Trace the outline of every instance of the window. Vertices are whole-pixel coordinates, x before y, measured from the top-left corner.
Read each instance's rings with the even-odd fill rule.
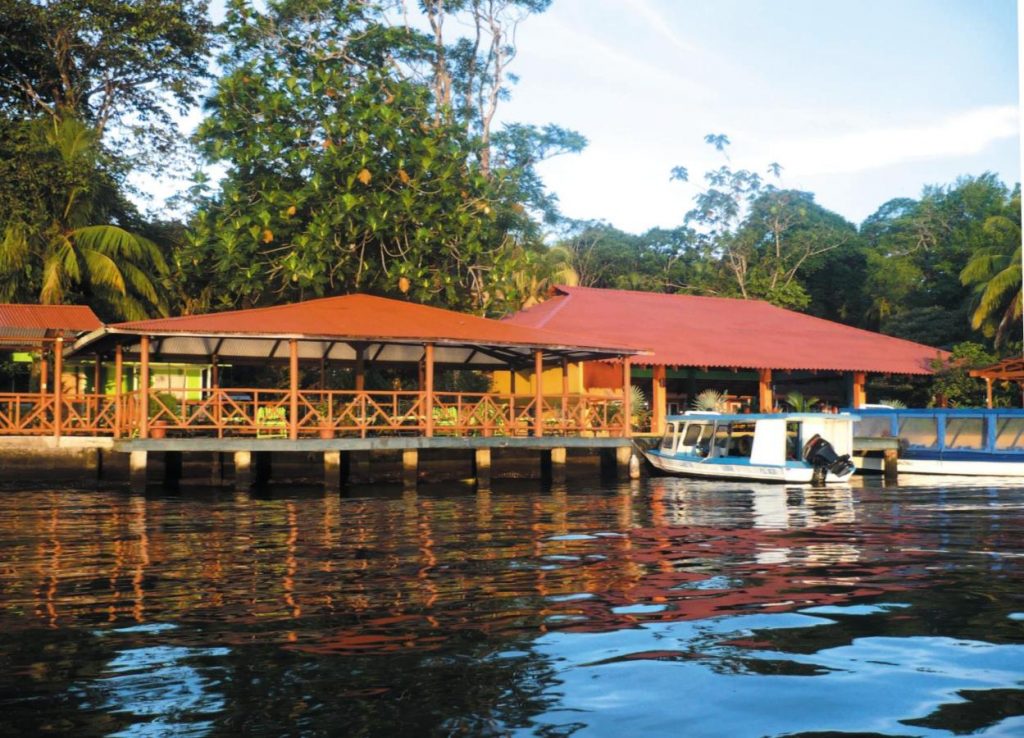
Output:
[[[891,421],[890,417],[884,416],[867,416],[856,422],[854,428],[854,435],[858,437],[877,438],[891,437]]]
[[[1024,418],[1011,416],[998,416],[996,422],[996,431],[995,448],[1002,450],[1024,450]]]
[[[660,447],[662,451],[672,452],[674,448],[674,440],[676,427],[674,423],[668,423],[666,427],[666,431],[663,437]]]
[[[754,432],[755,428],[754,423],[742,422],[732,424],[732,435],[730,447],[730,455],[734,455],[749,458],[753,447]]]
[[[947,418],[945,429],[945,444],[948,449],[984,449],[986,444],[985,431],[985,422],[982,417],[975,418]]]
[[[899,437],[911,446],[930,448],[937,447],[938,442],[937,425],[937,418],[931,417],[905,417],[900,420],[899,429]]]
[[[682,445],[688,447],[696,445],[700,438],[701,432],[706,426],[699,424],[688,424],[682,443]]]

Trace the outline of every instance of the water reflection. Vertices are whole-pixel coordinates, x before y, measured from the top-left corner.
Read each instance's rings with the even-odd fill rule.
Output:
[[[256,498],[244,493],[192,492],[170,497],[67,490],[48,492],[5,491],[0,500],[0,701],[9,734],[215,735],[236,733],[332,735],[343,724],[354,734],[556,734],[789,735],[829,731],[869,734],[948,735],[964,727],[995,735],[1021,727],[1022,543],[1024,490],[1009,486],[842,487],[826,490],[657,479],[610,488],[520,488],[477,493],[431,488],[347,497],[308,492]]]

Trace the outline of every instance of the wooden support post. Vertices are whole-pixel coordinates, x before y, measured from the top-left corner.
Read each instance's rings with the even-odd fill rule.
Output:
[[[883,464],[884,480],[889,483],[895,483],[898,478],[898,450],[894,448],[884,450],[883,455]]]
[[[211,388],[216,389],[220,387],[219,366],[219,355],[215,354],[211,357]]]
[[[150,371],[149,361],[150,357],[150,337],[144,334],[140,339],[140,365],[138,429],[140,439],[148,439],[149,431],[149,410],[148,403],[149,399]]]
[[[569,417],[569,392],[570,388],[569,375],[569,366],[568,359],[564,357],[560,361],[561,373],[561,403],[560,424],[563,434],[567,434],[572,426]]]
[[[775,405],[772,389],[772,369],[761,369],[759,372],[759,384],[758,407],[759,412],[764,413],[769,413],[773,412]]]
[[[544,433],[544,414],[543,391],[543,351],[539,349],[534,351],[534,437],[542,437]]]
[[[338,450],[330,450],[323,453],[323,464],[324,484],[325,490],[329,492],[340,491],[344,482],[341,475],[342,467],[342,452]]]
[[[407,488],[416,488],[418,477],[418,450],[414,449],[404,449],[402,456],[402,472],[403,486]]]
[[[252,455],[250,451],[237,451],[233,453],[234,461],[234,485],[236,489],[248,489],[252,483]]]
[[[600,471],[600,475],[603,480],[614,480],[617,476],[617,464],[616,449],[606,448],[599,449]]]
[[[565,483],[566,479],[566,469],[567,449],[563,447],[558,448],[553,448],[548,451],[543,453],[542,460],[542,474],[545,478],[545,483],[560,485]]]
[[[434,344],[428,342],[425,346],[424,367],[424,382],[423,389],[424,393],[425,437],[432,437],[434,430]]]
[[[288,423],[289,439],[294,441],[298,439],[299,406],[298,399],[298,386],[299,382],[298,369],[298,340],[292,337],[289,341],[289,419]]]
[[[866,376],[866,372],[853,372],[852,397],[852,405],[854,409],[862,407],[866,404],[866,389],[865,391]]]
[[[985,378],[986,390],[986,406],[989,410],[993,408],[993,394],[992,379],[987,377]]]
[[[666,425],[667,407],[667,393],[666,382],[667,370],[665,364],[659,364],[653,366],[652,379],[652,432],[659,435],[664,434]]]
[[[355,368],[355,390],[362,393],[365,389],[365,348],[361,345],[356,349]]]
[[[632,418],[631,395],[631,372],[632,368],[631,361],[627,356],[623,360],[623,398],[622,402],[623,422],[623,437],[630,437],[632,434]]]
[[[474,477],[476,485],[479,490],[485,490],[490,488],[491,484],[491,448],[478,448],[474,450]]]
[[[265,488],[270,482],[272,474],[272,456],[271,452],[263,451],[253,452],[252,461],[252,483],[255,488]]]
[[[115,348],[114,390],[115,404],[115,419],[114,438],[122,438],[124,419],[122,393],[123,389],[123,348],[121,344],[117,344]]]
[[[509,367],[510,379],[510,394],[514,397],[517,393],[517,373],[514,367],[510,363]]]
[[[40,352],[40,379],[39,390],[42,395],[49,393],[49,363],[47,357],[46,349],[44,347]]]
[[[165,489],[175,489],[179,486],[182,475],[183,463],[183,454],[179,451],[168,451],[163,453],[164,471],[162,483]]]
[[[93,384],[93,394],[103,394],[103,388],[101,387],[102,379],[102,357],[98,353],[95,358]]]
[[[131,451],[129,455],[129,475],[131,489],[138,492],[145,491],[147,479],[148,451]]]
[[[63,416],[63,386],[62,382],[63,356],[63,338],[59,337],[55,339],[54,348],[54,410],[53,414],[54,422],[54,428],[53,433],[55,438],[59,439],[61,435]]]
[[[630,471],[633,454],[633,450],[632,446],[620,446],[615,449],[616,469],[616,475],[619,479],[623,479],[631,477]]]

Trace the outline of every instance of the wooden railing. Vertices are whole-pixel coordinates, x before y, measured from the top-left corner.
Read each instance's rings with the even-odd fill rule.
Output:
[[[604,395],[577,395],[542,397],[538,419],[537,398],[486,393],[436,392],[428,409],[426,392],[410,391],[299,390],[293,427],[291,397],[289,390],[248,388],[218,388],[214,389],[150,390],[145,405],[148,436],[289,437],[293,428],[300,437],[363,437],[385,435],[426,435],[429,424],[435,436],[623,435],[622,402]],[[143,406],[139,390],[118,395],[62,395],[59,434],[54,425],[56,401],[52,394],[28,393],[0,393],[0,435],[79,435],[135,437],[140,434]]]

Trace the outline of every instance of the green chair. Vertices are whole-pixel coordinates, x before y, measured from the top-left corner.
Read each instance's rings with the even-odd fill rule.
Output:
[[[256,413],[257,438],[283,438],[288,436],[286,407],[281,406],[259,406]]]

